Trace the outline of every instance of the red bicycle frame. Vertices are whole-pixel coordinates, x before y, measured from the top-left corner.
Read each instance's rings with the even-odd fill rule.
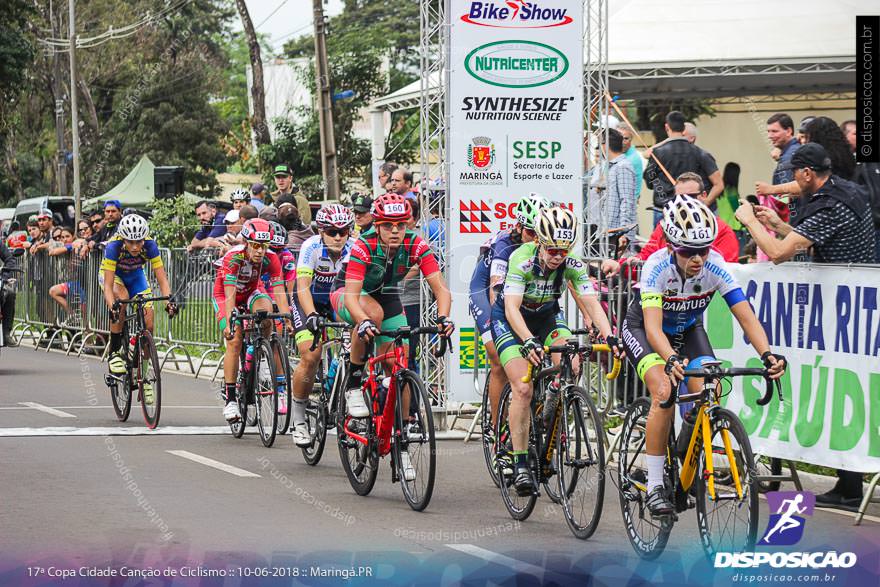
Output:
[[[392,349],[381,355],[369,358],[367,366],[368,375],[363,387],[369,391],[373,406],[373,422],[379,442],[378,448],[379,456],[385,457],[391,451],[391,440],[397,396],[397,373],[408,366],[408,357],[403,344],[394,340]],[[378,369],[377,365],[393,359],[393,363],[390,378],[390,383],[385,402],[384,409],[379,414],[379,401],[378,384],[376,376]],[[351,417],[347,415],[343,427],[347,435],[365,445],[369,442],[367,438],[350,430],[349,425]]]

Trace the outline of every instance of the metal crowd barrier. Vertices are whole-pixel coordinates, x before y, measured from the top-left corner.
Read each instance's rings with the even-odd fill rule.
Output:
[[[51,257],[45,251],[34,254],[26,254],[20,261],[23,272],[18,280],[16,300],[16,320],[12,334],[20,344],[28,338],[36,349],[62,348],[68,354],[75,352],[79,356],[87,352],[106,358],[109,341],[109,315],[98,280],[102,255],[101,251],[93,251],[83,257],[73,252]],[[220,365],[223,352],[215,322],[211,296],[215,271],[213,263],[218,254],[213,249],[191,254],[184,249],[164,249],[160,251],[174,293],[181,300],[182,310],[172,321],[163,311],[155,311],[155,340],[161,356],[162,368],[170,362],[177,371],[184,365],[196,377],[206,365]],[[49,296],[50,287],[62,283],[68,284],[68,313]],[[147,271],[152,287],[158,293],[158,286],[152,273]]]

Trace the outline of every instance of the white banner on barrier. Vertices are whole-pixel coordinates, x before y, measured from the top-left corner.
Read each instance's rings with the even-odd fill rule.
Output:
[[[454,340],[457,357],[450,370],[449,398],[459,402],[480,399],[471,380],[475,352],[473,320],[468,313],[469,283],[481,244],[498,232],[515,224],[514,208],[520,197],[532,191],[572,206],[579,215],[582,207],[583,77],[582,0],[536,0],[525,4],[495,0],[451,0],[451,30],[448,151],[450,212],[449,277],[453,298],[453,318],[460,327]]]
[[[765,407],[756,406],[756,401],[764,392],[763,379],[751,377],[736,378],[725,404],[741,418],[756,453],[831,467],[863,472],[880,472],[880,292],[880,268],[785,264],[728,265],[743,288],[768,335],[773,350],[786,356],[790,363],[789,371],[783,379],[784,404],[780,405],[776,397]],[[760,362],[723,300],[716,296],[709,308],[705,323],[717,357],[738,366],[760,366]]]

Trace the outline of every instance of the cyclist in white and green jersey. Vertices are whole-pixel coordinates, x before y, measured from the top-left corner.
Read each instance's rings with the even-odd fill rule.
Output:
[[[559,304],[567,283],[572,287],[585,318],[591,320],[617,355],[622,351],[600,304],[585,263],[569,253],[577,237],[577,220],[573,212],[560,206],[542,209],[536,224],[537,242],[522,245],[510,257],[503,293],[497,297],[492,310],[492,334],[502,364],[513,391],[508,416],[514,460],[514,486],[519,495],[529,495],[537,489],[527,464],[530,405],[533,391],[531,383],[522,383],[530,364],[541,365],[544,346],[563,345],[571,335]]]

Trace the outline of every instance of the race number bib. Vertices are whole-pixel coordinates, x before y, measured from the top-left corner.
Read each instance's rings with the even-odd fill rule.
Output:
[[[557,228],[554,232],[553,237],[554,240],[560,240],[573,241],[575,236],[574,234],[574,230],[570,229],[561,228]]]
[[[406,211],[404,203],[390,203],[385,206],[385,210],[386,214],[399,215],[404,215]]]
[[[706,228],[701,228],[697,229],[688,229],[687,233],[689,239],[698,239],[702,240],[709,239],[712,237],[710,229]]]
[[[269,241],[272,236],[270,232],[262,231],[258,231],[254,233],[253,240],[265,241]]]

